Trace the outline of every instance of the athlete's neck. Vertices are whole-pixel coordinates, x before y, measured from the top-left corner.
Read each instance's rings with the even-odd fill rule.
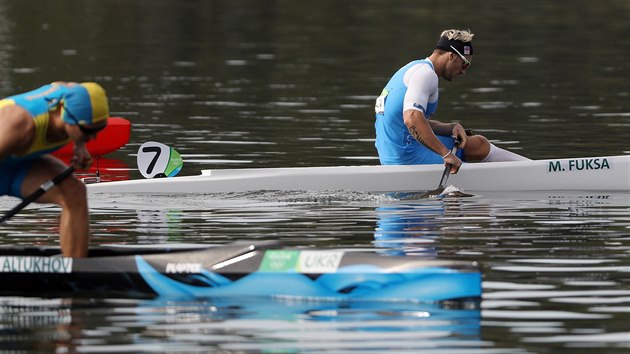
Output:
[[[46,133],[46,137],[47,141],[51,142],[55,142],[64,140],[68,138],[69,136],[66,130],[66,124],[61,117],[61,107],[59,107],[54,110],[49,112],[49,123],[48,128]]]
[[[446,63],[448,59],[448,53],[435,50],[434,50],[431,55],[426,59],[430,60],[433,64],[433,67],[435,72],[438,77],[443,77],[443,75],[446,65]]]

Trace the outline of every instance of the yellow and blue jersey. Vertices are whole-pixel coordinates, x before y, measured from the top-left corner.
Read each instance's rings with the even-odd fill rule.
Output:
[[[57,105],[62,98],[67,89],[64,85],[52,83],[29,92],[8,97],[0,101],[0,109],[6,106],[17,105],[29,112],[34,120],[36,128],[35,137],[31,145],[25,153],[18,156],[12,156],[13,159],[30,159],[38,157],[56,150],[60,148],[69,142],[69,138],[59,141],[51,142],[47,140],[46,136],[49,123],[49,111],[52,107]]]
[[[0,195],[9,195],[21,198],[21,186],[32,165],[34,159],[38,157],[59,149],[69,141],[69,139],[53,142],[48,141],[46,137],[49,124],[49,111],[51,107],[57,105],[66,90],[66,86],[59,84],[50,84],[29,92],[13,96],[0,100],[0,110],[4,107],[16,105],[24,109],[30,113],[35,123],[35,138],[26,152],[18,156],[14,155],[8,157],[0,161]]]
[[[0,101],[0,109],[9,106],[18,106],[26,110],[33,118],[35,125],[34,139],[26,152],[16,155],[15,154],[0,160],[0,195],[9,195],[21,197],[21,187],[35,159],[61,148],[70,141],[70,137],[57,141],[48,141],[47,136],[50,123],[50,112],[61,106],[61,117],[65,123],[75,125],[88,125],[97,124],[107,119],[109,115],[109,110],[107,98],[104,89],[96,83],[86,82],[86,83],[67,85],[60,83],[53,83],[28,92],[8,97]]]

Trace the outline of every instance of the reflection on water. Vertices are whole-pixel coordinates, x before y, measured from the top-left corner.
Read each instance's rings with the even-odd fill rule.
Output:
[[[474,260],[480,262],[484,274],[482,311],[430,305],[389,304],[381,307],[362,303],[357,304],[249,302],[244,299],[228,304],[209,299],[192,302],[120,302],[73,300],[71,322],[84,329],[74,343],[86,351],[96,352],[148,350],[160,351],[155,343],[168,343],[160,350],[169,351],[184,348],[195,351],[208,346],[228,351],[311,352],[330,350],[337,352],[364,352],[374,347],[376,352],[388,347],[398,352],[419,352],[443,349],[447,352],[538,352],[550,345],[569,348],[576,353],[587,353],[590,347],[607,347],[613,352],[627,350],[627,327],[630,299],[628,287],[630,240],[627,236],[630,194],[567,193],[489,193],[472,197],[419,200],[396,200],[389,195],[337,192],[318,194],[268,191],[262,193],[174,196],[100,196],[93,204],[93,243],[123,242],[136,243],[190,242],[223,243],[239,240],[274,239],[288,245],[365,249],[412,256]],[[17,216],[1,231],[4,242],[56,244],[57,240],[49,231],[32,232],[32,224],[54,227],[59,213],[53,208],[30,209]],[[106,340],[111,331],[122,334],[115,340]],[[324,335],[331,340],[323,344],[320,340]],[[39,308],[35,313],[49,313]],[[0,199],[5,206],[11,201]]]
[[[385,250],[386,252],[403,255],[421,255],[434,258],[437,256],[437,247],[435,243],[439,241],[439,230],[434,222],[435,218],[443,217],[445,212],[444,205],[430,201],[426,203],[393,204],[375,208],[376,213],[378,217],[374,235],[374,245]]]
[[[94,162],[87,170],[79,171],[75,173],[77,177],[82,179],[87,183],[91,183],[100,181],[103,182],[109,181],[128,180],[131,178],[130,167],[125,161],[99,156],[93,156]],[[60,159],[69,165],[72,158],[71,156],[65,157],[65,156]]]
[[[423,352],[430,349],[453,352],[474,353],[483,348],[489,349],[493,344],[480,339],[480,313],[478,309],[456,308],[445,308],[439,305],[358,302],[354,303],[306,302],[287,302],[278,300],[241,298],[233,299],[211,299],[195,301],[126,300],[40,299],[4,298],[0,300],[1,326],[12,329],[0,335],[0,349],[4,351],[91,352],[105,353],[120,352],[206,352],[211,351],[276,353],[321,352],[334,348],[335,352],[381,352],[389,350],[401,350],[405,352]]]

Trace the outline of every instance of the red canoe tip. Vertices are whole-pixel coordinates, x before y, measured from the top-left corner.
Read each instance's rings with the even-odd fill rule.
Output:
[[[129,141],[131,130],[131,124],[129,120],[119,117],[110,117],[106,128],[99,132],[95,139],[90,141],[86,145],[91,155],[96,157],[104,155],[115,151],[126,145]],[[73,155],[74,142],[70,142],[60,149],[53,152],[53,155],[60,157]]]

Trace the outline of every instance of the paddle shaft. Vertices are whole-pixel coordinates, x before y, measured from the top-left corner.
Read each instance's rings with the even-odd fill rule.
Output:
[[[446,164],[446,166],[444,170],[439,184],[438,189],[444,189],[446,186],[447,181],[450,174],[450,170],[453,166],[450,164]],[[455,144],[451,150],[451,154],[455,155],[459,145],[459,141],[455,140]]]
[[[447,164],[443,172],[438,188],[440,188],[444,189],[447,182],[448,178],[450,174],[450,170],[452,167],[452,165],[451,164]]]
[[[25,207],[40,197],[49,190],[62,181],[74,172],[75,166],[71,165],[63,170],[60,174],[49,180],[43,183],[37,190],[27,197],[22,200],[22,202],[6,213],[0,219],[0,224],[2,224],[20,211]]]

